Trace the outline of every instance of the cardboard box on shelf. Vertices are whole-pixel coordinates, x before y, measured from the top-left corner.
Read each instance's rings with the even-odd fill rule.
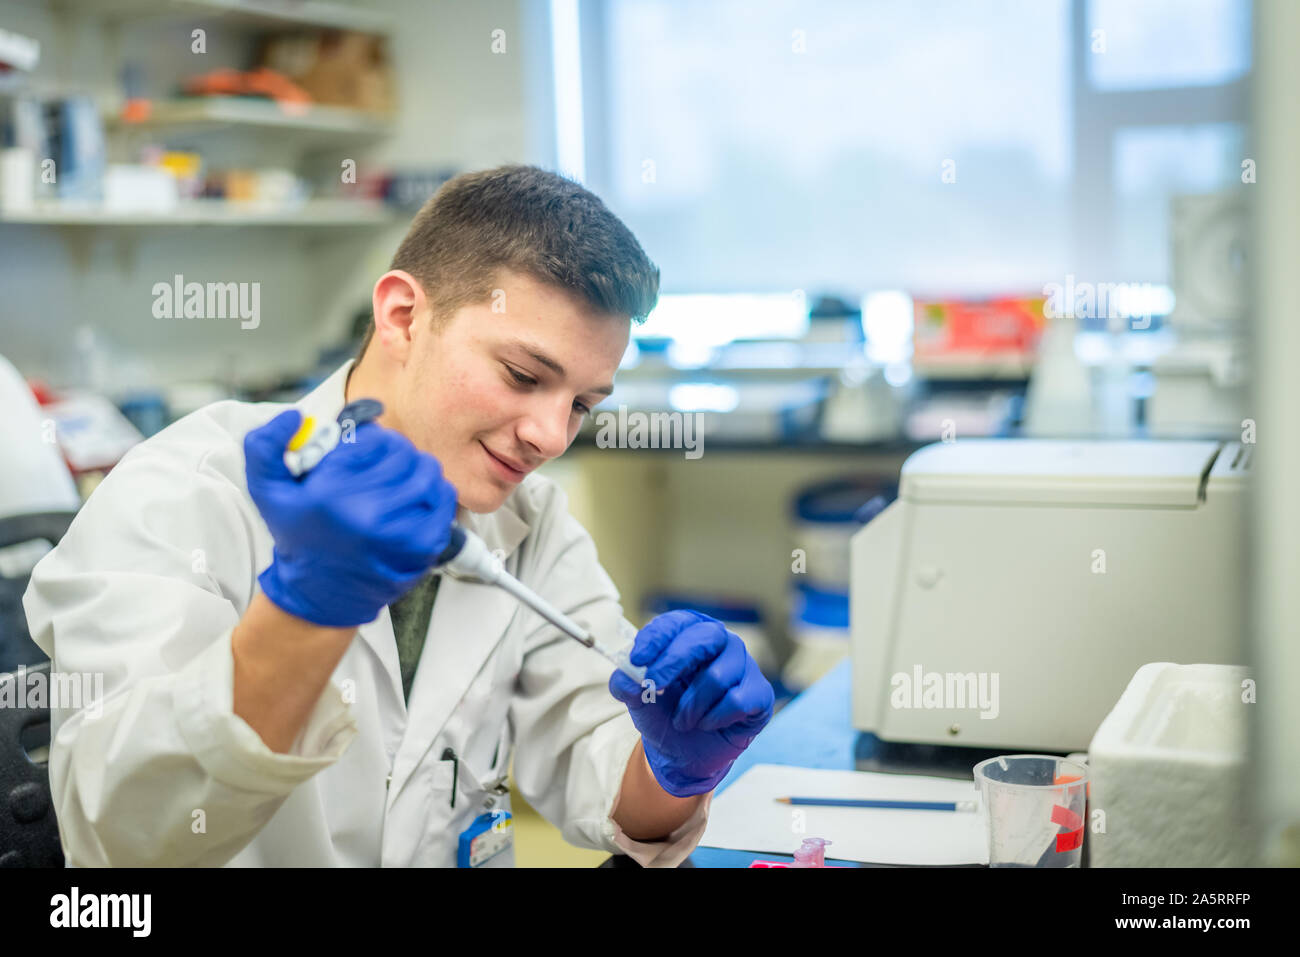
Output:
[[[287,35],[270,39],[262,51],[262,64],[290,77],[319,104],[349,108],[381,114],[391,113],[394,105],[392,69],[383,37],[352,31],[325,31],[320,33]]]

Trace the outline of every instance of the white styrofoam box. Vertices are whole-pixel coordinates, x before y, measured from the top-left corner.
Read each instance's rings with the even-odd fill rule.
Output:
[[[1104,831],[1089,823],[1090,867],[1247,866],[1254,856],[1249,817],[1248,721],[1253,695],[1247,693],[1249,672],[1245,666],[1217,664],[1180,665],[1163,662],[1142,665],[1093,737],[1087,757],[1090,770],[1090,816],[1103,811]]]

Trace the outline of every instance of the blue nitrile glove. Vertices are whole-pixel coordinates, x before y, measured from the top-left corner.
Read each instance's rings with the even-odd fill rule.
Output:
[[[352,435],[353,441],[339,443],[308,474],[297,480],[283,464],[284,449],[300,425],[300,412],[291,408],[245,436],[246,477],[249,491],[275,541],[272,563],[257,578],[266,596],[283,610],[310,622],[329,627],[351,627],[373,621],[384,606],[398,599],[426,573],[447,545],[457,505],[457,491],[444,479],[437,459],[416,449],[406,437],[375,422],[362,423]]]
[[[713,790],[772,716],[775,694],[739,637],[728,631],[719,621],[697,612],[678,610],[659,615],[638,633],[629,659],[635,665],[645,665],[653,687],[643,688],[622,672],[615,670],[608,685],[612,695],[627,705],[636,728],[640,732],[648,762],[660,786],[676,797],[687,797]]]

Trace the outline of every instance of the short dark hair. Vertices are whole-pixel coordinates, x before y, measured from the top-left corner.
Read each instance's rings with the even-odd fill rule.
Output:
[[[630,230],[593,193],[570,179],[535,166],[507,165],[488,170],[464,174],[447,181],[421,208],[391,261],[390,269],[404,270],[417,279],[431,302],[435,321],[448,318],[463,306],[490,299],[500,269],[518,271],[567,291],[597,310],[642,322],[658,301],[659,269],[651,262]],[[374,333],[373,317],[358,355],[363,355]]]

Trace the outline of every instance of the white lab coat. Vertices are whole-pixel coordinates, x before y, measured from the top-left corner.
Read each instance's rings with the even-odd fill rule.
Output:
[[[509,806],[509,797],[493,799],[492,788],[506,778],[511,750],[520,793],[575,846],[627,853],[646,866],[676,866],[691,852],[705,829],[710,799],[665,842],[631,841],[612,820],[625,768],[639,738],[626,708],[607,692],[611,666],[497,589],[443,576],[407,710],[403,697],[396,644],[387,608],[358,631],[289,753],[274,753],[233,709],[231,635],[272,555],[272,537],[245,489],[243,436],[288,406],[221,401],[186,417],[129,452],[92,495],[59,545],[36,566],[24,601],[32,635],[60,673],[103,674],[103,710],[52,708],[51,787],[65,854],[71,865],[455,866],[459,835],[479,813]],[[546,478],[531,474],[495,513],[476,515],[461,509],[457,518],[505,555],[505,567],[567,614],[600,634],[614,635],[622,614],[616,589],[600,565],[590,536],[568,513],[564,494]],[[348,363],[295,405],[306,414],[333,418],[342,407]],[[448,747],[460,757],[452,808],[453,762],[440,759]],[[496,866],[513,865],[513,853],[495,858]]]

